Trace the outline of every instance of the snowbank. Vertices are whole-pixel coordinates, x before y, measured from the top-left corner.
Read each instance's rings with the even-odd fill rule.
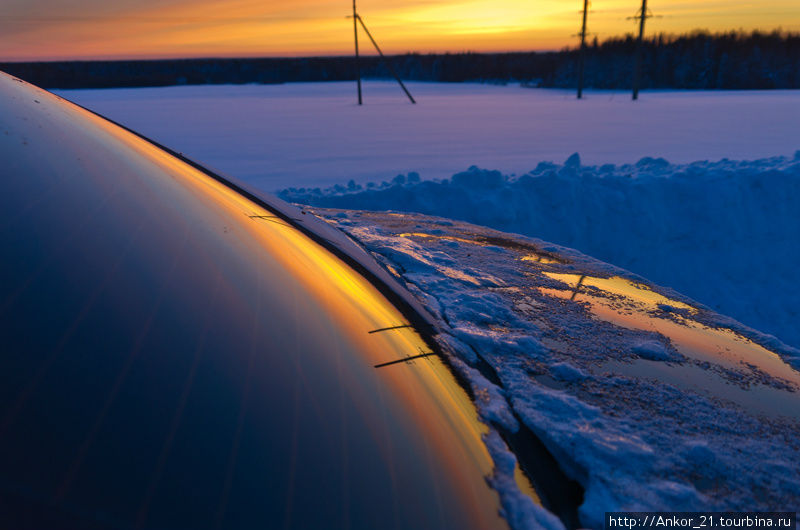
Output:
[[[378,184],[335,186],[327,189],[289,188],[278,194],[287,201],[325,207],[416,212],[463,220],[509,232],[521,233],[571,247],[672,288],[716,310],[795,346],[800,345],[800,275],[796,266],[800,258],[800,150],[793,158],[778,157],[746,162],[727,160],[676,165],[661,159],[645,158],[633,165],[584,166],[575,154],[563,164],[542,163],[525,175],[514,177],[474,167],[441,181],[421,180],[415,172]]]

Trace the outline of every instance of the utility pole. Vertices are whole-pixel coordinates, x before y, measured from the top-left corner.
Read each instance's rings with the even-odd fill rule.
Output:
[[[586,48],[587,20],[588,8],[589,0],[584,0],[582,20],[582,26],[580,34],[581,41],[580,45],[578,67],[578,76],[577,99],[582,99],[584,79],[585,49]]]
[[[637,100],[640,87],[640,82],[642,66],[643,40],[646,19],[650,16],[647,12],[647,0],[642,0],[642,5],[640,13],[634,18],[638,18],[639,22],[639,32],[635,55],[635,60],[633,80],[632,99]]]
[[[358,28],[357,21],[358,17],[356,9],[356,0],[353,0],[353,15],[354,33],[355,55],[355,64],[357,84],[358,101],[358,105],[362,105],[362,93],[360,69],[358,38]]]

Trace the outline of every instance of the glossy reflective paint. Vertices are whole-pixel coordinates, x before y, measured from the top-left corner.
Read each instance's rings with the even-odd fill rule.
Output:
[[[4,254],[0,269],[0,339],[3,369],[0,373],[0,493],[14,501],[0,507],[0,517],[27,526],[60,526],[170,528],[304,527],[483,528],[504,527],[496,494],[485,483],[493,464],[480,437],[484,430],[468,397],[436,355],[374,368],[379,365],[430,351],[413,327],[371,331],[405,325],[405,318],[375,287],[332,254],[259,204],[144,140],[61,99],[0,74],[0,240]]]

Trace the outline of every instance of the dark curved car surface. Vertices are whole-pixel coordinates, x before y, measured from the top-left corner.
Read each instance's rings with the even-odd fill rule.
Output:
[[[497,496],[485,482],[493,469],[474,408],[445,365],[436,356],[374,368],[381,364],[429,352],[423,341],[402,313],[359,273],[262,204],[140,137],[60,98],[0,73],[0,347],[0,519],[7,528],[504,528]]]

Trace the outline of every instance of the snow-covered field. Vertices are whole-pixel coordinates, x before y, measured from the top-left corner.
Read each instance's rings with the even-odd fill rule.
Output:
[[[676,164],[726,158],[745,160],[780,155],[791,156],[800,146],[800,91],[744,92],[645,92],[635,105],[627,92],[589,92],[584,101],[576,101],[572,92],[474,84],[408,83],[419,104],[411,105],[395,83],[371,81],[364,84],[364,107],[355,106],[355,83],[318,83],[278,85],[212,86],[59,91],[63,96],[124,124],[168,146],[269,192],[288,187],[310,187],[383,180],[415,170],[424,178],[446,178],[473,165],[517,175],[530,171],[541,161],[561,162],[577,151],[586,164],[633,163],[646,156],[663,157]]]

